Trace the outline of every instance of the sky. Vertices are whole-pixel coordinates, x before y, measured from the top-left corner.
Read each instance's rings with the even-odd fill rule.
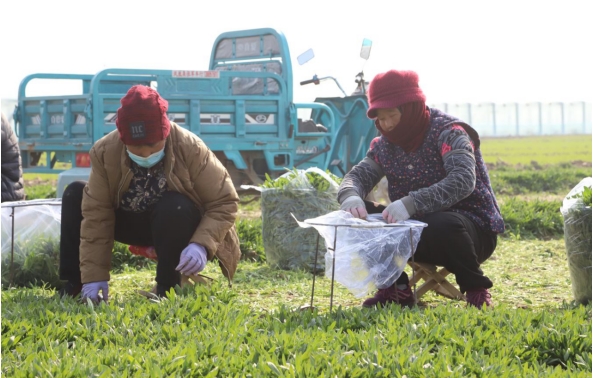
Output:
[[[4,0],[0,6],[3,17],[0,23],[2,54],[0,69],[0,99],[16,99],[20,80],[32,73],[71,73],[94,74],[105,68],[125,68],[207,70],[213,41],[225,31],[269,27],[283,33],[287,38],[294,70],[294,98],[296,102],[310,102],[316,97],[342,95],[335,84],[329,80],[317,85],[301,86],[297,83],[315,75],[335,77],[348,94],[355,89],[354,76],[362,70],[369,81],[377,74],[392,69],[417,71],[428,103],[571,101],[592,101],[594,96],[593,19],[587,0],[541,1],[461,1],[334,1],[230,0],[226,1],[136,0],[40,1]],[[54,84],[49,88],[31,83],[31,94],[66,94],[72,89]],[[364,37],[373,42],[369,60],[365,61],[359,55]],[[310,48],[314,51],[315,58],[301,66],[297,63],[297,56]]]

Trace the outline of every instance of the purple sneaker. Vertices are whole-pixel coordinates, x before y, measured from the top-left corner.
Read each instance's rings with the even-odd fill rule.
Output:
[[[396,284],[384,289],[379,289],[374,296],[365,300],[362,305],[364,307],[374,307],[379,306],[379,307],[387,305],[391,303],[395,303],[402,306],[411,307],[415,304],[413,293],[409,285],[403,290],[397,289]]]
[[[468,304],[476,307],[482,309],[484,304],[487,307],[491,307],[493,304],[491,300],[491,295],[487,289],[480,288],[482,289],[468,290],[466,293],[466,299]]]

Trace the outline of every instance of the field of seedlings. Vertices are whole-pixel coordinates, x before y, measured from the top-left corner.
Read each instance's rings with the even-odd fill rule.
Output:
[[[46,283],[25,279],[11,288],[4,279],[8,263],[2,255],[1,339],[2,375],[9,377],[113,377],[161,377],[165,376],[220,377],[539,377],[592,377],[592,305],[574,302],[564,235],[564,220],[560,211],[565,195],[585,177],[592,177],[592,136],[550,136],[524,138],[484,138],[481,145],[506,226],[493,256],[481,266],[486,275],[492,279],[494,307],[483,311],[466,307],[465,303],[429,293],[418,306],[408,310],[393,306],[375,310],[361,308],[362,300],[337,283],[334,287],[332,312],[330,308],[331,280],[322,273],[316,276],[313,311],[299,309],[312,299],[312,273],[302,269],[275,269],[267,263],[262,231],[262,214],[270,210],[262,207],[259,197],[243,197],[237,225],[243,256],[231,288],[215,263],[208,264],[203,274],[215,279],[210,286],[188,287],[171,292],[162,301],[148,300],[136,291],[150,289],[154,283],[155,263],[129,253],[126,245],[115,243],[109,305],[82,304],[72,299],[60,299],[56,290],[60,283],[48,278]],[[58,256],[57,243],[39,240],[26,253],[45,256],[40,263],[23,264],[20,272],[43,270],[50,277]],[[25,175],[28,199],[55,197],[56,176]]]

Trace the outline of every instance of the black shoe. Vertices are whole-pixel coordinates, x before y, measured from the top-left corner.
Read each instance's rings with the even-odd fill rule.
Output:
[[[157,283],[156,294],[159,298],[166,298],[167,296],[167,292],[169,292],[172,287],[170,286],[165,286]]]
[[[61,298],[68,296],[75,298],[81,293],[82,289],[82,283],[76,283],[69,281],[67,281],[63,288],[59,290],[59,294]]]

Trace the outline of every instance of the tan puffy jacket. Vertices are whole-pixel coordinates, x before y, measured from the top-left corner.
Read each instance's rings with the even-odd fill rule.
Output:
[[[234,225],[236,219],[239,199],[228,172],[200,138],[172,122],[170,134],[167,139],[167,145],[164,166],[168,190],[176,191],[185,195],[193,201],[203,212],[203,217],[190,242],[201,244],[207,249],[209,261],[217,257],[223,273],[231,282],[241,255],[238,238]],[[115,130],[96,142],[90,151],[91,163],[91,173],[83,195],[82,208],[83,220],[81,228],[80,261],[82,283],[110,280],[111,259],[114,242],[115,210],[119,207],[122,196],[127,191],[133,175],[130,168],[131,162],[117,130]]]

